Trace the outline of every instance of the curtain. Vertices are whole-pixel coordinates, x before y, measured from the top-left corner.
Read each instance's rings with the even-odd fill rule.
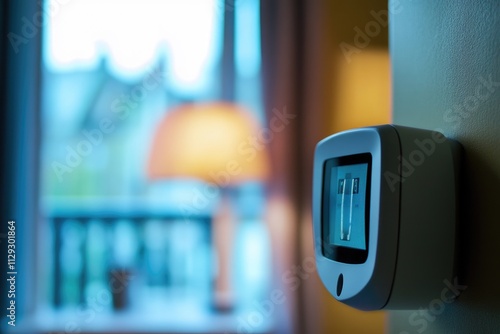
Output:
[[[38,165],[39,122],[38,113],[39,100],[38,95],[41,30],[34,17],[39,18],[40,8],[36,2],[18,1],[3,1],[0,6],[0,31],[2,38],[0,44],[0,149],[1,173],[0,209],[2,214],[0,224],[0,256],[2,260],[7,259],[7,221],[15,221],[16,243],[16,270],[19,274],[16,278],[16,322],[25,317],[27,312],[32,312],[34,308],[34,283],[34,268],[36,264],[35,236],[37,232]],[[7,306],[7,284],[2,284],[0,290],[1,307],[5,310]],[[0,278],[3,283],[6,279],[6,270],[1,270]],[[4,321],[9,319],[4,316]]]
[[[273,135],[272,140],[268,143],[271,160],[271,180],[268,186],[268,211],[267,221],[270,232],[273,257],[273,290],[281,291],[285,297],[285,303],[276,306],[277,333],[299,333],[301,324],[300,311],[300,288],[288,282],[294,278],[289,272],[296,264],[300,255],[298,232],[300,206],[298,193],[299,183],[296,179],[300,168],[297,162],[301,153],[297,150],[299,121],[301,120],[298,91],[299,57],[297,53],[299,29],[297,22],[298,1],[275,0],[277,1],[261,1],[261,29],[262,51],[263,93],[267,123]]]
[[[273,1],[261,1],[261,14],[263,93],[268,124],[274,135],[268,146],[271,153],[272,175],[268,193],[269,215],[267,221],[272,237],[274,269],[274,288],[279,289],[285,293],[287,302],[280,309],[277,319],[279,333],[318,333],[320,325],[321,294],[323,291],[315,270],[312,243],[312,229],[310,207],[313,157],[316,143],[327,134],[328,125],[324,121],[330,109],[331,93],[331,68],[328,56],[330,52],[328,40],[330,29],[328,14],[329,4],[325,1],[308,2],[297,0],[277,0]],[[283,127],[276,126],[277,118],[285,119]]]

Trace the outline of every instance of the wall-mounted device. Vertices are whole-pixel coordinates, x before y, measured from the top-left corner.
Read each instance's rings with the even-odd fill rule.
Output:
[[[461,145],[437,132],[394,125],[381,125],[342,132],[326,138],[317,144],[314,160],[313,191],[313,219],[315,254],[319,276],[330,293],[338,300],[353,307],[363,310],[394,309],[417,309],[426,305],[435,298],[440,298],[446,281],[453,282],[455,277],[456,229],[458,192],[457,185]]]

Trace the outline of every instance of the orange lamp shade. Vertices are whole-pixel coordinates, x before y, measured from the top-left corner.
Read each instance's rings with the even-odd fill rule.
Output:
[[[159,125],[154,135],[147,170],[148,176],[153,179],[179,177],[200,179],[223,187],[237,184],[245,181],[258,180],[265,180],[269,173],[269,166],[267,153],[265,147],[265,139],[257,122],[249,112],[240,106],[229,103],[213,103],[191,104],[178,107],[168,112]]]

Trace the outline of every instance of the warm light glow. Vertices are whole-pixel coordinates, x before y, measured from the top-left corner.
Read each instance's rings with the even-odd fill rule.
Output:
[[[387,123],[391,123],[390,90],[390,66],[389,51],[382,49],[372,49],[368,48],[363,50],[348,64],[343,57],[335,60],[334,65],[335,72],[334,76],[333,107],[332,112],[328,113],[329,132],[334,133],[354,128]],[[321,283],[318,292],[322,307],[319,316],[325,328],[325,332],[332,333],[381,333],[384,327],[385,317],[383,312],[365,312],[357,310],[335,300]],[[332,321],[332,314],[337,314],[336,318]],[[314,303],[318,302],[315,298]]]
[[[221,187],[237,184],[241,182],[253,180],[264,180],[268,174],[268,159],[265,149],[265,143],[259,135],[259,126],[250,113],[240,107],[227,103],[210,103],[206,104],[193,104],[182,106],[168,113],[157,129],[153,140],[148,169],[148,175],[152,178],[182,177],[195,178],[216,184]]]
[[[334,99],[334,110],[331,114],[331,123],[332,127],[331,132],[337,132],[358,127],[389,123],[391,118],[390,109],[390,85],[389,54],[387,50],[370,50],[366,49],[359,53],[351,63],[346,63],[343,59],[337,63],[335,67],[336,71],[335,91],[332,95]]]

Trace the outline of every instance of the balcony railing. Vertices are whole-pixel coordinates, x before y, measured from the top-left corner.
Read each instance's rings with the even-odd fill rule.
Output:
[[[34,317],[18,329],[60,334],[68,331],[68,326],[82,333],[108,333],[112,332],[135,333],[153,332],[172,333],[198,332],[203,333],[233,333],[251,330],[256,333],[269,333],[272,327],[274,316],[263,317],[261,322],[251,325],[245,320],[255,312],[253,303],[261,301],[266,295],[249,293],[252,291],[266,291],[264,286],[249,287],[243,292],[252,295],[228,313],[218,313],[213,309],[214,284],[217,273],[217,257],[211,243],[211,213],[198,211],[187,213],[177,208],[141,202],[130,203],[74,201],[45,206],[45,218],[49,231],[46,244],[50,251],[43,255],[50,270],[47,281],[39,284],[48,288],[48,303],[44,301]],[[236,249],[247,242],[235,240]],[[246,261],[239,257],[236,262]]]
[[[211,245],[210,228],[211,216],[206,213],[191,214],[187,217],[177,210],[140,205],[126,206],[116,204],[103,206],[67,207],[57,210],[52,210],[49,220],[52,224],[54,240],[53,285],[53,304],[55,308],[66,308],[78,305],[84,305],[100,293],[101,299],[111,297],[110,309],[117,311],[129,308],[141,307],[141,296],[152,294],[163,295],[170,299],[189,297],[200,305],[208,306],[211,286],[214,278],[214,258]]]

